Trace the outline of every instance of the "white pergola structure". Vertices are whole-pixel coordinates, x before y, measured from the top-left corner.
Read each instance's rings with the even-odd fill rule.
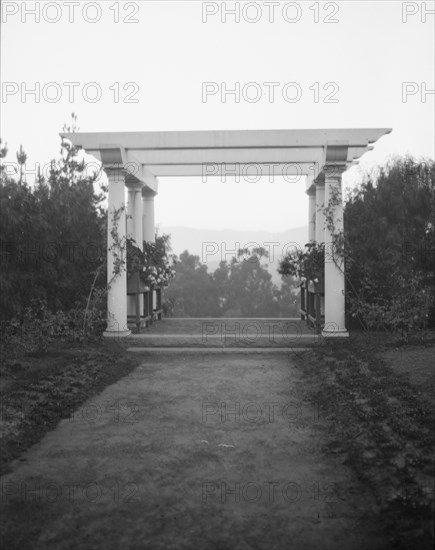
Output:
[[[263,176],[306,176],[306,191],[309,196],[309,240],[331,243],[333,238],[325,224],[324,207],[334,195],[334,220],[335,232],[343,229],[341,192],[343,172],[367,151],[372,149],[372,144],[392,129],[365,128],[361,129],[327,129],[204,131],[80,133],[64,133],[60,135],[101,161],[109,181],[108,266],[108,279],[111,283],[108,292],[108,321],[105,336],[128,336],[127,317],[126,274],[125,269],[113,278],[114,266],[125,251],[118,250],[113,234],[113,223],[117,224],[118,244],[129,233],[140,247],[143,241],[155,241],[154,215],[154,199],[158,189],[158,177],[195,176],[225,176],[232,173],[248,173],[251,167]],[[344,271],[338,262],[325,261],[324,336],[344,337],[348,335],[345,325]],[[128,189],[128,222],[126,226],[125,201],[125,185]]]

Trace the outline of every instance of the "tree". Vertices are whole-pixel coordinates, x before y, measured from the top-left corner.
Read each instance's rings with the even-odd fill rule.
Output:
[[[0,277],[2,319],[6,320],[16,315],[20,315],[33,299],[44,300],[51,311],[67,310],[84,301],[94,278],[95,270],[105,259],[106,215],[100,205],[102,197],[94,192],[95,177],[89,177],[84,174],[84,164],[76,161],[76,151],[68,142],[63,142],[61,148],[62,155],[58,162],[52,161],[48,180],[39,176],[33,186],[29,185],[22,176],[26,155],[21,146],[16,158],[20,166],[18,181],[3,172],[0,184],[0,201],[2,212],[0,227],[2,243],[2,268]],[[101,273],[100,285],[105,286],[105,274]],[[3,148],[2,157],[7,154]]]
[[[175,302],[174,315],[180,317],[278,317],[282,311],[280,300],[282,296],[276,286],[272,284],[270,275],[267,270],[267,266],[261,265],[260,259],[263,254],[257,251],[249,257],[245,257],[247,252],[242,250],[238,252],[238,257],[233,257],[230,263],[222,261],[216,271],[212,274],[208,274],[206,265],[201,264],[199,257],[190,254],[186,251],[182,253],[177,263],[177,274],[169,288],[165,293],[165,298]]]
[[[434,289],[435,197],[435,161],[417,162],[410,157],[396,158],[380,171],[376,182],[370,178],[354,192],[345,205],[344,216],[348,310],[356,317],[365,318],[365,323],[373,328],[423,326],[429,318],[429,309],[434,310]]]
[[[274,317],[279,315],[279,292],[276,286],[272,284],[270,274],[267,270],[267,265],[261,265],[260,260],[263,255],[267,257],[266,250],[253,250],[250,255],[244,250],[238,250],[238,258],[233,257],[230,263],[222,262],[214,274],[214,279],[219,287],[219,299],[223,316],[260,317]]]
[[[176,274],[169,287],[165,292],[165,299],[175,301],[174,316],[179,317],[216,317],[220,315],[219,305],[218,300],[217,289],[212,276],[208,274],[206,265],[201,264],[199,257],[192,255],[186,250],[176,260]]]
[[[279,292],[280,317],[286,317],[295,318],[300,316],[300,292],[298,283],[295,277],[288,275],[283,275],[282,278],[281,288]]]

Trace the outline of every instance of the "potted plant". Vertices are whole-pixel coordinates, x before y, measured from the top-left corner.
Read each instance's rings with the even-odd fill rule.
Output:
[[[143,251],[138,247],[133,239],[127,239],[127,293],[147,292],[151,288],[158,288],[164,286],[168,286],[170,280],[175,276],[174,263],[167,252],[169,236],[165,235],[156,237],[156,242],[143,242],[144,249]]]
[[[305,245],[305,250],[299,249],[289,254],[280,261],[278,272],[282,275],[291,275],[297,277],[301,282],[301,284],[308,284],[312,283],[316,292],[322,292],[324,289],[324,264],[325,248],[324,243],[319,243],[311,241]]]
[[[144,269],[146,264],[145,257],[144,255],[133,239],[127,239],[127,294],[133,294],[145,292],[149,290],[149,287],[146,283],[146,281],[142,275]]]
[[[156,242],[144,242],[144,255],[146,259],[146,268],[143,272],[143,276],[147,281],[150,286],[157,287],[164,287],[168,286],[169,282],[176,274],[174,267],[174,262],[172,257],[169,253],[169,235],[162,235],[160,236],[156,236]]]

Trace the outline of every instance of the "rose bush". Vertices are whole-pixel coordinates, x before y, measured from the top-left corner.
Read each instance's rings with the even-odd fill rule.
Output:
[[[127,239],[127,275],[128,277],[137,272],[142,282],[148,287],[161,286],[167,286],[170,280],[175,277],[176,273],[174,268],[175,264],[173,257],[170,253],[169,239],[169,235],[156,236],[156,242],[144,242],[144,251],[141,250],[133,239]]]

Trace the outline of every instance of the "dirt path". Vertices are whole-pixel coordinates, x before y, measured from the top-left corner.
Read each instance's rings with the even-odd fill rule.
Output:
[[[387,547],[377,527],[374,499],[356,480],[349,469],[331,456],[325,457],[320,450],[325,438],[325,422],[333,428],[333,420],[322,418],[316,405],[307,401],[307,383],[289,354],[281,352],[263,354],[151,353],[145,352],[143,365],[87,403],[68,420],[64,420],[37,445],[13,465],[13,472],[2,478],[2,525],[3,547],[10,549],[159,549],[276,549],[321,550],[383,549]]]

